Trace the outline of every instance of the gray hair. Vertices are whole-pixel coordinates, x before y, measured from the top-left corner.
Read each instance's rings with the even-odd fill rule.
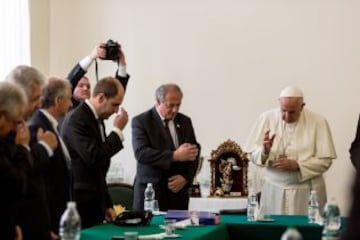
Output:
[[[165,99],[166,94],[170,91],[176,90],[174,91],[179,92],[182,98],[183,94],[180,88],[177,84],[170,83],[168,84],[164,84],[158,87],[155,92],[155,97],[161,102],[163,102]]]
[[[45,78],[43,74],[40,71],[33,67],[25,65],[20,65],[16,67],[7,75],[6,80],[17,84],[21,86],[24,90],[27,96],[30,97],[32,93],[34,86],[43,86],[45,82]]]
[[[54,77],[47,78],[47,82],[42,91],[41,101],[42,107],[42,108],[46,109],[55,104],[56,97],[57,98],[61,98],[68,97],[68,96],[71,92],[71,84],[66,80]]]
[[[17,85],[13,83],[9,82],[0,82],[0,112],[2,112],[7,116],[11,118],[15,118],[18,110],[20,108],[25,108],[27,104],[27,98],[25,93],[24,90]]]

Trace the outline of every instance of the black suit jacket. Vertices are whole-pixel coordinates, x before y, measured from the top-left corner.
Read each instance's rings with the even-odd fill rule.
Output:
[[[90,108],[85,102],[83,102],[65,117],[61,132],[63,139],[68,147],[72,160],[72,166],[74,186],[74,190],[88,193],[99,198],[96,208],[105,211],[106,208],[112,207],[112,203],[106,185],[106,175],[110,165],[110,158],[123,148],[122,143],[118,136],[115,132],[111,132],[106,138],[104,142],[102,142],[100,129],[98,123],[98,122]],[[74,194],[75,201],[77,201],[76,193]],[[88,209],[88,211],[92,211],[94,209]]]
[[[86,73],[87,72],[83,70],[79,64],[77,64],[71,71],[68,75],[67,77],[69,80],[71,84],[72,88],[72,93],[73,93],[75,88],[80,80]],[[125,91],[126,90],[127,84],[130,77],[128,74],[126,77],[119,77],[116,71],[115,77],[120,81]],[[73,108],[74,108],[79,105],[80,102],[73,98],[72,97]]]
[[[356,175],[356,176],[353,183],[352,192],[353,199],[352,200],[352,205],[351,207],[349,216],[347,220],[345,228],[340,239],[343,240],[356,240],[360,239],[360,233],[359,229],[360,223],[360,204],[359,206],[360,198],[360,175],[358,171],[357,170]]]
[[[350,149],[350,158],[353,164],[357,171],[360,171],[360,115],[359,118],[355,138],[352,143]]]
[[[17,217],[18,219],[18,211],[21,202],[24,196],[26,183],[26,172],[29,167],[29,152],[25,148],[21,147],[17,148],[14,144],[8,144],[8,139],[6,138],[0,138],[0,184],[2,195],[0,199],[0,233],[1,239],[14,239],[15,235],[15,225],[18,224]]]
[[[165,200],[161,201],[163,199],[176,202],[185,201],[184,205],[179,204],[179,208],[187,208],[188,194],[187,189],[192,183],[197,167],[198,161],[174,162],[172,157],[174,149],[172,141],[166,132],[164,125],[155,107],[133,118],[132,123],[132,141],[134,153],[137,161],[137,169],[134,187],[134,201],[133,208],[139,210],[143,210],[144,190],[147,182],[151,182],[155,187],[156,194],[159,199],[160,209],[167,210],[168,206],[173,206],[169,203],[164,203]],[[186,142],[188,143],[197,144],[200,149],[200,145],[197,142],[191,120],[190,118],[178,112],[174,120],[175,127],[180,145]],[[187,180],[188,185],[181,191],[172,198],[170,197],[171,193],[167,189],[167,180],[169,177],[177,174],[181,175]],[[166,192],[161,191],[165,188]]]
[[[348,221],[347,220],[347,225],[343,234],[341,238],[343,240],[356,240],[360,239],[360,233],[359,229],[360,223],[360,203],[359,205],[360,199],[360,116],[359,119],[355,138],[353,141],[350,148],[350,158],[353,164],[356,169],[356,175],[353,184],[352,192],[353,194],[353,198]]]
[[[28,159],[24,162],[25,176],[25,191],[18,208],[18,219],[17,221],[22,230],[24,240],[33,239],[45,240],[50,239],[50,222],[46,196],[43,176],[42,176],[44,164],[49,160],[48,154],[43,146],[38,143],[34,143],[30,144],[31,152],[26,154],[23,146],[17,146],[15,143],[15,133],[11,133],[6,138],[6,143],[2,146],[8,149],[14,149],[16,155]]]
[[[51,124],[45,115],[38,109],[33,115],[29,123],[29,125],[31,136],[31,142],[37,142],[37,137],[36,137],[38,129],[41,128],[45,131],[50,131],[54,133],[57,137],[58,143],[58,147],[54,150],[54,154],[49,160],[43,167],[43,175],[45,184],[48,207],[50,216],[51,228],[53,232],[58,233],[60,218],[64,211],[65,211],[67,202],[70,201],[71,185],[71,181],[70,170],[67,165],[65,156],[62,148],[60,142],[59,138],[56,132]]]

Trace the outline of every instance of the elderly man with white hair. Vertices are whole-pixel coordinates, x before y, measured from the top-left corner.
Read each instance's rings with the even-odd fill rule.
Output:
[[[316,190],[319,204],[319,209],[323,209],[323,207],[326,202],[326,194],[325,183],[323,177],[323,173],[327,171],[336,157],[336,152],[334,146],[330,129],[328,124],[325,118],[309,110],[304,108],[305,104],[302,91],[298,88],[290,85],[281,91],[279,101],[280,107],[266,112],[261,115],[256,122],[252,130],[248,139],[246,149],[249,153],[250,160],[254,166],[263,166],[263,174],[261,196],[261,208],[265,214],[307,214],[308,208],[308,198],[311,190]],[[254,172],[249,171],[249,177],[256,182]],[[253,167],[252,170],[257,168]]]

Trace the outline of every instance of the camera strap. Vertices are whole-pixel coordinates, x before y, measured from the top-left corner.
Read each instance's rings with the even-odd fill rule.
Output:
[[[96,82],[100,81],[99,80],[98,75],[98,63],[96,58],[95,60],[95,68]]]
[[[99,80],[98,73],[98,63],[96,58],[95,60],[95,70],[96,82],[100,81]],[[119,68],[120,63],[119,62],[117,59],[117,67]]]

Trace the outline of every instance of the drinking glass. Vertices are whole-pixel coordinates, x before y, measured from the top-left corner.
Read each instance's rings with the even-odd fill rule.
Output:
[[[160,212],[158,200],[154,200],[154,204],[153,213],[154,215],[158,215]]]
[[[191,225],[199,225],[199,219],[198,212],[196,211],[190,211],[190,221]]]
[[[176,220],[174,219],[165,219],[164,222],[166,235],[173,235],[175,230],[175,224]]]

